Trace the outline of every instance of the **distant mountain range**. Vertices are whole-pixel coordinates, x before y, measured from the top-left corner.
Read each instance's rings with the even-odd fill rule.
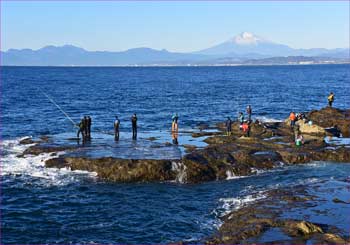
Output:
[[[311,49],[294,49],[286,45],[275,43],[247,32],[243,32],[232,39],[222,43],[206,49],[190,53],[170,52],[166,50],[158,50],[147,48],[137,48],[119,52],[97,51],[88,51],[84,49],[70,45],[58,46],[47,46],[38,50],[26,49],[10,49],[5,52],[1,52],[1,65],[28,66],[118,66],[181,65],[253,65],[276,64],[307,64],[330,63],[350,63],[350,52],[349,48],[328,49],[317,48]]]

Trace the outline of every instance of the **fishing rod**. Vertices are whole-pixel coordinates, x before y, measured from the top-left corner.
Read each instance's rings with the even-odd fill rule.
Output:
[[[45,97],[61,111],[70,122],[72,122],[73,126],[79,128],[75,122],[61,107],[46,93],[40,89],[39,89],[41,93],[45,95]],[[114,135],[115,134],[110,132],[97,129],[95,129],[95,131],[106,134],[110,135]]]
[[[51,103],[55,105],[65,116],[65,117],[71,121],[74,127],[78,127],[77,125],[71,117],[56,103],[50,96],[40,89],[39,89]]]

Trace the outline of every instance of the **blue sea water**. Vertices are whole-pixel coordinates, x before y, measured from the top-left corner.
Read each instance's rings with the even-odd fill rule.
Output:
[[[196,130],[198,125],[204,123],[211,125],[224,120],[228,116],[235,118],[249,103],[253,107],[253,118],[268,120],[281,120],[287,117],[290,111],[307,111],[324,107],[327,102],[327,95],[332,90],[335,94],[334,107],[350,108],[348,93],[350,89],[350,65],[313,65],[306,66],[212,67],[132,67],[126,68],[108,67],[1,67],[1,132],[2,136],[1,185],[1,243],[166,243],[182,241],[201,242],[214,233],[220,224],[219,217],[227,212],[264,196],[264,190],[300,184],[327,186],[322,191],[329,198],[322,204],[324,209],[331,206],[333,195],[348,198],[350,164],[322,163],[285,167],[250,177],[194,185],[174,183],[124,184],[107,183],[99,181],[93,173],[45,168],[42,162],[50,156],[43,155],[20,158],[16,156],[26,148],[17,143],[23,136],[58,135],[75,132],[71,123],[43,94],[42,90],[50,96],[77,122],[82,115],[89,114],[93,121],[93,131],[111,131],[116,113],[121,119],[122,140],[129,137],[131,113],[137,113],[139,120],[139,132],[151,136],[170,129],[171,114],[177,112],[180,117],[180,130]],[[346,215],[350,210],[349,204],[331,211],[334,222],[341,230],[350,230],[350,220]],[[338,186],[343,192],[335,194],[331,191]],[[320,219],[315,210],[313,219]]]

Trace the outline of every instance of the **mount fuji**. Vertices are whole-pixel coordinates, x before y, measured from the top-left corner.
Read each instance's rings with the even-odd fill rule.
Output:
[[[320,48],[308,49],[294,49],[286,45],[273,42],[249,32],[243,32],[239,35],[235,36],[235,37],[224,42],[209,48],[194,53],[197,53],[195,54],[212,55],[231,57],[237,56],[244,57],[255,58],[272,57],[295,56],[318,56],[337,55],[344,56],[344,58],[349,57],[349,49],[332,49],[332,50]]]
[[[47,46],[37,50],[27,49],[10,49],[5,52],[1,52],[1,64],[12,66],[126,66],[143,65],[147,66],[152,65],[231,65],[244,64],[248,65],[253,64],[279,64],[320,63],[350,63],[350,56],[349,49],[324,49],[320,48],[314,49],[294,49],[286,45],[273,42],[248,32],[244,32],[229,40],[209,48],[194,52],[188,53],[171,52],[166,50],[157,50],[149,48],[136,48],[118,52],[102,51],[89,51],[82,48],[70,45],[58,46]]]

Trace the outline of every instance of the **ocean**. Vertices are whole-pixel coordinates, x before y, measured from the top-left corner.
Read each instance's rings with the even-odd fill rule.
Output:
[[[295,166],[284,166],[252,176],[198,184],[186,184],[174,182],[121,184],[104,182],[96,178],[95,173],[44,168],[44,160],[50,158],[49,154],[34,156],[18,157],[28,146],[18,144],[23,137],[38,137],[42,135],[75,135],[76,131],[71,122],[42,93],[48,94],[76,123],[84,114],[92,117],[92,132],[112,132],[115,114],[121,119],[121,141],[129,142],[131,127],[130,118],[133,113],[138,115],[139,134],[150,136],[167,132],[171,127],[171,115],[178,112],[180,130],[195,131],[201,125],[214,126],[228,117],[234,118],[250,104],[253,108],[253,120],[274,121],[284,120],[291,111],[303,112],[327,106],[327,95],[332,91],[335,95],[334,106],[338,108],[350,108],[350,65],[266,66],[211,67],[1,67],[1,243],[172,243],[180,241],[198,243],[213,235],[221,223],[220,217],[229,211],[263,197],[267,190],[301,184],[314,185],[330,185],[330,190],[336,187],[349,188],[350,164],[322,162]],[[327,221],[344,230],[350,230],[350,218],[343,217],[350,212],[350,206],[332,211],[335,219]],[[138,147],[148,148],[144,140],[140,139]],[[163,134],[164,141],[171,141],[171,135]],[[188,143],[180,134],[179,144]],[[105,140],[113,142],[113,136],[106,136]],[[325,195],[333,195],[325,190]],[[315,221],[320,217],[314,216]]]

